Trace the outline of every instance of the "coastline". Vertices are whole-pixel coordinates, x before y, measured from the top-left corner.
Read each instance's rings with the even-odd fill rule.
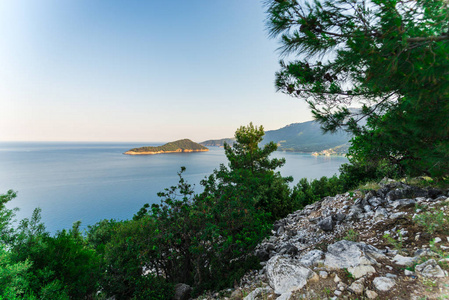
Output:
[[[201,152],[206,152],[210,150],[208,149],[200,149],[196,150],[186,149],[180,149],[179,147],[179,149],[172,151],[144,151],[140,152],[132,151],[128,151],[122,154],[129,155],[153,155],[157,154],[174,153],[182,153]]]

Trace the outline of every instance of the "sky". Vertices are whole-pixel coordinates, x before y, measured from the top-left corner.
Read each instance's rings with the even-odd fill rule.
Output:
[[[0,141],[170,141],[186,138],[199,142],[209,139],[232,137],[238,126],[250,124],[263,125],[266,130],[278,129],[289,124],[311,120],[312,116],[305,102],[277,92],[274,85],[275,73],[279,68],[279,42],[268,37],[265,22],[266,16],[263,2],[259,0],[173,0],[169,1],[137,0],[0,0]]]

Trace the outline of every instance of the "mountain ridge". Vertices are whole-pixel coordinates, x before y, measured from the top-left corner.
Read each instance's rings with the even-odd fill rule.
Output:
[[[308,153],[319,152],[338,147],[346,149],[351,137],[348,133],[341,131],[334,133],[323,133],[319,123],[315,121],[305,121],[307,122],[295,123],[290,124],[278,129],[266,131],[261,145],[264,145],[270,142],[275,142],[278,146],[278,151],[303,152]],[[224,142],[231,143],[236,140],[232,138],[223,138],[225,139],[207,140],[199,144],[207,146],[223,146]]]

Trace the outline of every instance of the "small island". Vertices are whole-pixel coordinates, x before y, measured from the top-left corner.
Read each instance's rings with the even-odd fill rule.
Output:
[[[209,151],[209,149],[199,144],[194,142],[189,139],[182,139],[174,142],[170,142],[164,145],[155,147],[149,147],[151,146],[146,147],[134,148],[124,153],[128,155],[149,155],[167,153],[177,153],[200,152],[204,152]]]

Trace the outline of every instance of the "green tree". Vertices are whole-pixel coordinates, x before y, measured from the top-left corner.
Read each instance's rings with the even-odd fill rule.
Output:
[[[261,208],[266,212],[271,214],[273,220],[281,218],[285,216],[295,208],[295,204],[291,201],[288,183],[294,180],[290,177],[282,177],[279,172],[274,171],[285,164],[285,159],[270,158],[269,156],[277,149],[277,145],[273,142],[269,142],[262,147],[259,147],[264,135],[264,131],[263,126],[256,127],[251,122],[249,125],[240,127],[235,133],[235,137],[236,141],[233,145],[225,144],[225,154],[229,162],[227,167],[223,165],[210,176],[209,180],[203,182],[205,189],[205,194],[209,193],[217,195],[221,193],[225,193],[230,189],[238,188],[240,194],[246,201],[253,202],[255,206]]]
[[[449,2],[442,0],[420,0],[416,1],[400,0],[346,0],[305,2],[294,0],[267,0],[268,27],[272,36],[281,36],[283,55],[298,55],[298,60],[287,62],[281,61],[281,69],[276,75],[276,85],[279,90],[290,95],[305,99],[311,107],[315,117],[326,131],[334,131],[341,126],[355,135],[350,151],[355,163],[377,165],[385,161],[398,167],[399,171],[412,175],[423,173],[439,177],[449,174],[449,123],[447,118],[449,105]],[[350,105],[359,105],[362,109],[355,111],[350,109]]]

